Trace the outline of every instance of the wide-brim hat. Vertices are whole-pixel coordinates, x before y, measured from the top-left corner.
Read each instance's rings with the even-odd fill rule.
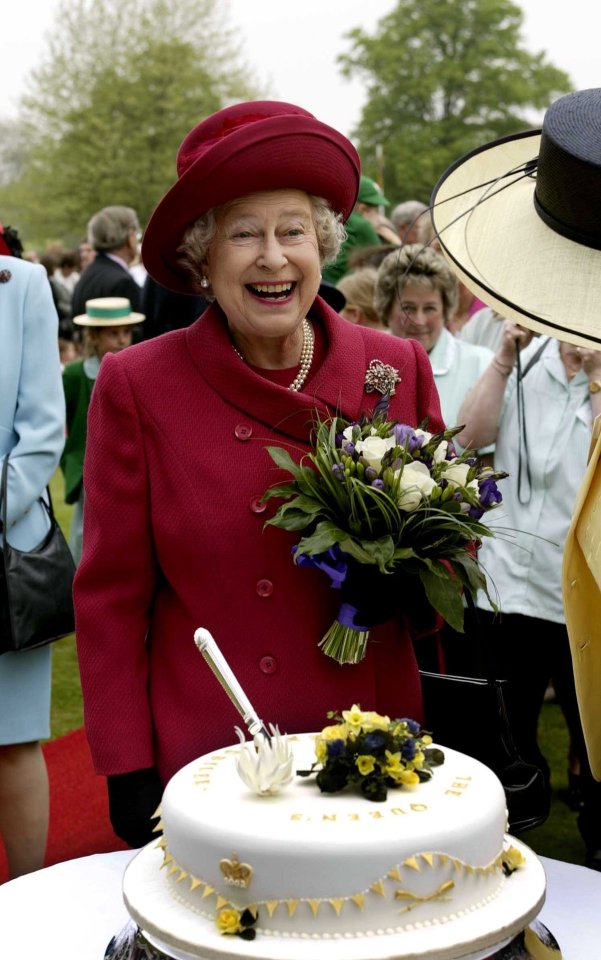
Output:
[[[477,296],[504,316],[538,332],[597,349],[601,344],[601,89],[590,89],[560,98],[546,111],[543,127],[496,140],[461,157],[443,174],[432,195],[432,218],[443,252],[460,280]]]
[[[86,301],[86,313],[73,317],[73,323],[83,326],[103,327],[120,326],[139,323],[145,320],[145,314],[132,311],[129,299],[118,297],[107,297],[105,298],[95,298]]]
[[[190,279],[178,262],[177,251],[186,228],[208,210],[238,197],[258,191],[282,189],[298,189],[324,198],[345,221],[353,210],[359,188],[360,162],[356,149],[346,137],[302,108],[281,101],[254,101],[227,107],[208,117],[191,130],[180,146],[177,157],[178,179],[156,207],[145,230],[142,246],[142,258],[147,271],[157,282],[176,292],[193,293]]]

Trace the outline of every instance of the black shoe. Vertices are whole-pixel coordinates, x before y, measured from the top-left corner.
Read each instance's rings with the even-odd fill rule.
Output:
[[[568,785],[567,789],[558,790],[558,796],[562,801],[566,803],[570,810],[577,812],[583,808],[584,804],[580,783],[580,777],[578,774],[568,773]]]
[[[601,872],[601,849],[589,849],[586,854],[585,861],[585,866],[593,870]]]

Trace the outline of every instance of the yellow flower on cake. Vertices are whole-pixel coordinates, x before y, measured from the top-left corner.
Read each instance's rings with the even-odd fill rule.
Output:
[[[363,719],[362,728],[365,733],[372,732],[378,730],[387,730],[390,725],[390,720],[388,716],[384,716],[372,711],[370,711],[363,714]]]
[[[221,934],[228,934],[233,935],[239,933],[241,929],[240,918],[240,914],[238,910],[231,908],[225,908],[220,911],[216,918],[216,924],[218,929]]]
[[[320,738],[326,741],[330,741],[339,739],[346,740],[349,734],[349,727],[345,724],[339,724],[335,725],[331,725],[326,727],[321,731]]]
[[[414,756],[411,764],[414,769],[418,770],[422,769],[424,762],[424,755],[422,751],[417,751]]]
[[[395,779],[397,774],[405,769],[401,760],[401,756],[400,752],[392,754],[390,751],[386,750],[385,753],[386,759],[386,763],[383,769],[385,773]]]
[[[362,755],[357,757],[356,764],[362,776],[365,776],[369,774],[375,769],[376,763],[374,757],[369,755]]]
[[[353,733],[357,733],[361,730],[366,714],[363,713],[358,705],[354,704],[350,710],[342,711],[342,716],[345,722]]]
[[[402,769],[395,773],[394,776],[395,781],[402,784],[403,786],[410,787],[416,786],[420,783],[420,779],[418,775],[414,770]]]
[[[508,876],[527,862],[521,853],[517,848],[511,846],[502,852],[502,866],[505,873]]]

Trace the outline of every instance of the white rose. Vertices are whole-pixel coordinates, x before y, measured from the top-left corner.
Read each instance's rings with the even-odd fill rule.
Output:
[[[434,462],[438,464],[444,461],[446,457],[448,450],[448,441],[441,441],[438,445],[434,452],[433,457]]]
[[[426,465],[418,461],[414,461],[405,465],[400,478],[399,491],[399,507],[406,512],[412,512],[418,508],[423,498],[429,496],[436,485],[430,474]]]
[[[392,449],[396,444],[396,440],[394,437],[384,438],[377,436],[371,436],[363,440],[356,441],[355,449],[370,466],[379,471],[381,466],[382,459],[388,450]]]
[[[466,463],[457,463],[452,461],[444,468],[443,477],[453,486],[460,486],[465,487],[467,482],[467,477],[470,469],[470,465]]]

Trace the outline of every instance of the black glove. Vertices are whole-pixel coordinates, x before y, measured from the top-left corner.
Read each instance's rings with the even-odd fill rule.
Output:
[[[164,787],[155,768],[151,767],[122,774],[110,775],[107,780],[110,819],[115,834],[131,846],[135,848],[143,846],[158,836],[152,831],[157,821],[152,819],[160,803]]]
[[[349,561],[347,576],[341,586],[341,601],[353,606],[358,611],[353,619],[357,625],[369,628],[382,624],[403,614],[417,633],[424,630],[435,621],[434,612],[427,600],[423,586],[419,577],[399,571],[391,574],[382,574],[376,565],[360,564]]]

